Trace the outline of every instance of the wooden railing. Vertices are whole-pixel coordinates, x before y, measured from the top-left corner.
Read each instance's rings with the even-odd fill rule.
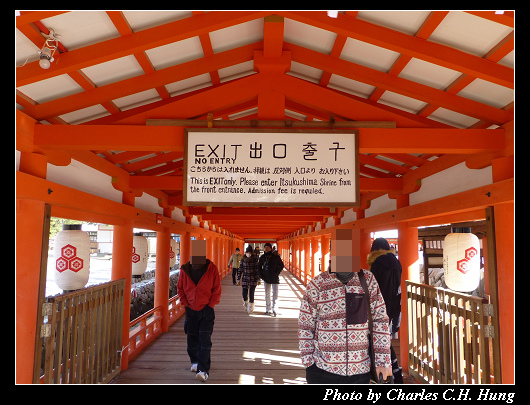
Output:
[[[497,344],[490,317],[493,311],[485,298],[476,297],[446,289],[411,282],[406,280],[407,292],[409,373],[422,382],[431,383],[481,384],[500,383],[499,359],[494,357],[493,345]]]
[[[47,298],[40,314],[38,333],[35,355],[34,383],[78,383],[106,383],[113,379],[120,370],[122,343],[123,304],[125,280],[121,279],[68,293]]]
[[[162,332],[161,323],[161,307],[158,306],[138,317],[130,322],[130,329],[128,349],[128,357],[130,361],[136,355]],[[169,300],[169,325],[176,321],[185,311],[180,302],[178,295],[176,295]]]
[[[130,361],[135,356],[156,337],[162,332],[161,323],[161,317],[160,313],[161,307],[156,307],[151,310],[138,317],[130,322],[130,329],[128,351],[128,357]]]

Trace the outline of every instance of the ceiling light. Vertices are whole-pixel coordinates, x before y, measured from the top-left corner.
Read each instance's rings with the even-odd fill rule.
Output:
[[[338,16],[338,11],[327,11],[327,13],[328,17],[333,18],[337,18]]]
[[[60,34],[55,34],[54,30],[50,28],[50,33],[48,34],[41,33],[46,39],[44,44],[40,51],[38,51],[40,60],[39,59],[39,63],[40,67],[44,69],[48,69],[54,60],[53,56],[59,45],[59,41],[57,37]]]
[[[495,11],[495,14],[499,15],[503,15],[504,13],[504,11]]]
[[[54,60],[51,53],[51,49],[45,46],[41,49],[40,54],[40,59],[39,63],[40,67],[44,69],[48,69]]]

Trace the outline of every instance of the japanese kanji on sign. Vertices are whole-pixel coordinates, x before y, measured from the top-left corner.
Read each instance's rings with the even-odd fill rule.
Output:
[[[237,129],[187,129],[185,138],[184,161],[183,205],[232,206],[299,206],[303,205],[332,206],[359,206],[359,189],[358,130],[290,130],[258,129],[241,131]]]

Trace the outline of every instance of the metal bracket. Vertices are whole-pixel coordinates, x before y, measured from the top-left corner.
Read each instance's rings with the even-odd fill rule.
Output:
[[[494,339],[495,338],[494,327],[493,325],[484,325],[484,335],[486,338],[490,338]]]
[[[43,303],[42,306],[42,316],[50,316],[52,315],[53,307],[53,303]]]
[[[40,336],[41,338],[50,337],[51,335],[51,324],[44,324],[42,325],[41,326]]]
[[[484,304],[483,307],[483,311],[485,316],[493,317],[494,315],[494,309],[493,304]]]

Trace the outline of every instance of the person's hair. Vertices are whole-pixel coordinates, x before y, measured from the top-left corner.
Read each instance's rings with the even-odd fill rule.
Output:
[[[371,251],[382,250],[390,250],[390,246],[388,242],[385,238],[376,238],[373,242],[372,244]]]

